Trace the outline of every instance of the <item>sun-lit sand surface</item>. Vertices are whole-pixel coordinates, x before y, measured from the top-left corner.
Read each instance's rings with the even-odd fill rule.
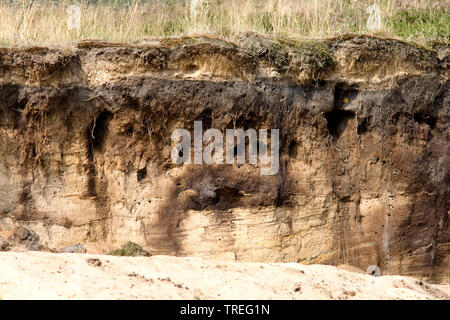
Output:
[[[359,272],[353,272],[348,268],[320,265],[305,265],[294,263],[255,263],[221,262],[191,257],[156,256],[150,257],[123,257],[83,254],[56,254],[44,252],[6,252],[0,254],[0,299],[7,299],[450,299],[450,286],[426,284],[417,279],[400,276],[389,276],[375,277]]]

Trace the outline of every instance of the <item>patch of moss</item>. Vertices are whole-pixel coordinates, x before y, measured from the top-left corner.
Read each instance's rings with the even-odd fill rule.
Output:
[[[332,55],[329,50],[328,42],[323,40],[298,40],[285,37],[271,38],[254,33],[246,33],[240,40],[241,45],[253,54],[261,59],[265,59],[275,66],[281,74],[292,72],[296,73],[301,72],[305,72],[314,78],[324,70],[334,65],[334,60]]]
[[[329,67],[335,63],[329,49],[327,41],[313,40],[309,41],[289,40],[280,40],[280,43],[285,44],[290,48],[290,54],[292,58],[292,62],[302,66],[306,69],[313,71],[314,70],[320,70]]]
[[[145,250],[140,246],[134,242],[128,241],[120,248],[113,250],[108,253],[109,255],[122,256],[150,256],[150,253]]]

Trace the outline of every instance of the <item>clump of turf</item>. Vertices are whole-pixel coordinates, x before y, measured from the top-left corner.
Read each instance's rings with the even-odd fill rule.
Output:
[[[111,251],[108,253],[109,255],[122,256],[150,256],[151,254],[145,250],[139,245],[133,242],[129,241],[128,240],[121,248],[115,249]]]
[[[305,78],[315,79],[320,77],[321,72],[325,71],[333,66],[335,62],[330,52],[326,41],[314,40],[298,40],[285,37],[269,37],[256,33],[249,32],[241,34],[238,40],[240,44],[254,55],[260,58],[268,61],[274,65],[280,74],[285,74],[292,73],[298,75],[304,73]]]

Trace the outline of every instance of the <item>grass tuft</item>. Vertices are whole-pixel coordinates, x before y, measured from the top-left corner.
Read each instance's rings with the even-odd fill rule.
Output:
[[[150,253],[145,250],[140,246],[137,244],[130,241],[128,241],[120,248],[113,250],[108,253],[109,255],[122,256],[150,256]]]
[[[416,40],[427,43],[427,42],[437,40],[444,40],[448,43],[450,32],[450,12],[448,8],[438,8],[433,10],[417,9],[410,9],[405,9],[397,12],[387,20],[387,24],[394,34],[404,39],[411,40]]]

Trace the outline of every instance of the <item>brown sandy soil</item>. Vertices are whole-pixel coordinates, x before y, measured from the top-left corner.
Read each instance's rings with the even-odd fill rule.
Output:
[[[0,299],[7,299],[450,299],[450,285],[431,285],[410,277],[396,276],[373,277],[350,268],[321,265],[305,265],[294,263],[259,263],[221,262],[193,257],[156,256],[150,257],[123,257],[83,254],[57,254],[42,252],[8,252],[0,254]]]
[[[450,189],[448,180],[450,169],[450,50],[444,45],[431,50],[397,40],[351,35],[320,41],[296,42],[247,33],[233,43],[205,36],[164,38],[144,44],[130,45],[85,40],[70,48],[47,48],[37,47],[0,49],[0,236],[33,250],[59,250],[74,244],[101,243],[111,247],[91,254],[103,254],[132,240],[154,255],[191,256],[243,262],[289,262],[332,265],[348,264],[364,269],[376,263],[384,273],[415,277],[431,283],[450,284]],[[176,129],[184,128],[193,134],[195,121],[201,121],[204,129],[280,129],[279,169],[275,175],[260,175],[264,164],[190,164],[176,165],[170,156],[176,145],[171,136]]]

